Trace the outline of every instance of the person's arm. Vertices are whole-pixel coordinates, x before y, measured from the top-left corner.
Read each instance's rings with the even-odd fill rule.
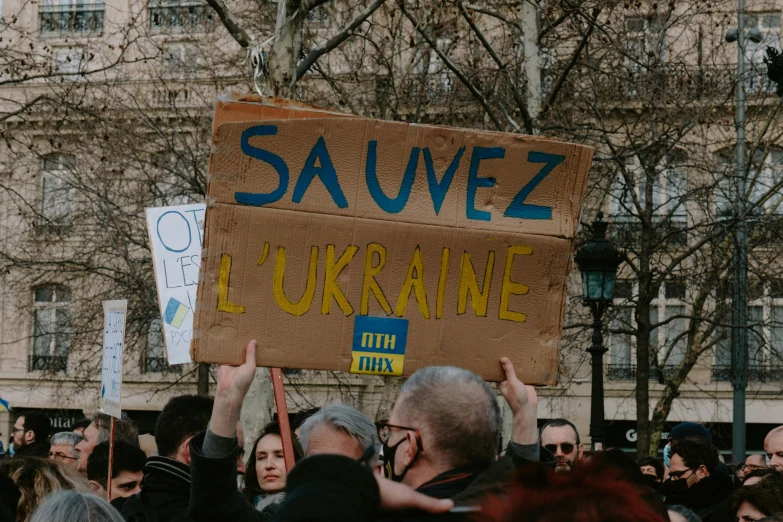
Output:
[[[210,424],[207,431],[193,438],[190,443],[191,465],[191,495],[187,514],[193,521],[226,521],[255,522],[262,519],[256,509],[237,489],[236,476],[236,465],[238,453],[238,445],[235,432],[244,398],[252,382],[256,369],[255,354],[256,341],[252,341],[246,347],[245,362],[239,367],[224,365],[219,366],[217,388]]]
[[[499,388],[504,398],[512,411],[512,430],[511,441],[522,446],[530,446],[525,452],[532,451],[532,446],[538,447],[539,441],[537,422],[537,395],[534,387],[524,385],[517,377],[511,360],[503,356],[500,361],[507,379],[499,384]],[[536,460],[538,455],[536,450]]]

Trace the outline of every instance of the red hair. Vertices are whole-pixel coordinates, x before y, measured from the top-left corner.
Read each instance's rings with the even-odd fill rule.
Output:
[[[478,520],[482,522],[554,522],[558,521],[593,522],[669,522],[655,492],[621,480],[618,474],[585,462],[568,473],[556,473],[540,464],[528,466],[512,477],[506,495],[502,497],[493,497],[484,502]]]

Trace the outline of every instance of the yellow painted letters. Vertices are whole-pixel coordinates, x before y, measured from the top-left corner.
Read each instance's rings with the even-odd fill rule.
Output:
[[[391,315],[392,311],[390,306],[375,278],[385,265],[387,253],[385,247],[377,243],[369,243],[367,249],[365,259],[360,310],[361,315],[368,315],[369,311],[369,293],[372,292],[387,315]],[[377,266],[373,266],[373,258],[376,251],[379,256],[379,262]]]
[[[430,314],[427,302],[424,280],[423,263],[419,245],[414,251],[413,257],[409,265],[407,275],[398,299],[396,310],[396,315],[400,317],[404,316],[411,290],[414,290],[419,309],[425,319],[429,319]],[[415,270],[416,277],[413,276]]]
[[[229,302],[228,298],[231,267],[232,260],[230,255],[226,254],[222,254],[221,259],[218,286],[218,299],[217,310],[233,314],[240,314],[245,313],[245,308],[246,307]]]
[[[509,310],[509,301],[511,295],[520,295],[528,293],[529,287],[523,284],[512,282],[511,277],[514,255],[531,255],[533,251],[531,247],[518,245],[508,247],[503,277],[499,314],[500,319],[522,322],[526,322],[526,314]]]
[[[306,287],[302,297],[296,304],[289,301],[285,294],[283,284],[286,259],[285,247],[278,247],[276,257],[274,273],[273,290],[275,299],[280,308],[289,313],[295,316],[300,316],[304,314],[309,310],[313,300],[316,284],[317,265],[318,255],[318,247],[314,245],[311,249]]]
[[[348,246],[335,264],[335,245],[327,245],[326,266],[323,297],[321,310],[321,314],[328,315],[330,312],[333,296],[345,316],[349,316],[353,313],[353,309],[337,283],[337,278],[358,251],[358,247],[353,245]]]

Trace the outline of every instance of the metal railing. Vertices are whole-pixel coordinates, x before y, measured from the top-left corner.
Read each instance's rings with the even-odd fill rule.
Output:
[[[99,4],[79,4],[53,5],[42,6],[39,11],[40,31],[41,35],[52,34],[85,33],[103,31],[105,11],[103,3]]]
[[[30,355],[28,361],[28,371],[64,372],[67,372],[68,356],[33,355]]]
[[[751,382],[779,382],[783,381],[783,367],[766,367],[752,366],[748,368],[748,380]],[[712,376],[713,381],[720,382],[731,382],[731,366],[717,365],[713,367]]]
[[[635,380],[637,371],[636,366],[631,364],[609,364],[607,370],[607,376],[609,380]],[[650,371],[649,380],[659,381],[662,372],[664,378],[669,378],[673,375],[677,368],[677,366],[665,366],[661,368],[650,367]]]
[[[204,30],[210,27],[214,19],[214,11],[209,6],[201,4],[185,4],[181,5],[151,5],[149,9],[150,23],[150,29],[154,32],[162,32],[174,30]]]

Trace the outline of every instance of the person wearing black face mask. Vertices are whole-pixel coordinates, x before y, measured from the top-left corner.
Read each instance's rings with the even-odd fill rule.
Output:
[[[661,484],[658,490],[667,505],[682,505],[694,511],[705,522],[728,522],[732,520],[727,498],[734,488],[733,484],[729,476],[717,472],[718,462],[718,453],[716,448],[703,439],[685,438],[672,443],[669,479]]]

